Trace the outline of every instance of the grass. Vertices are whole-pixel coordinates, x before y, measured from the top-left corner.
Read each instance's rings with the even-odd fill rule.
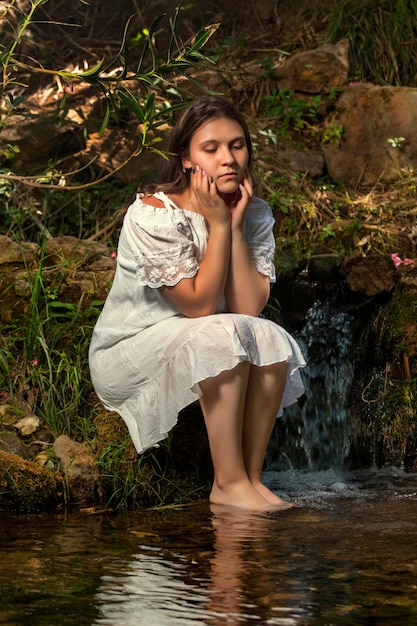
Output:
[[[77,303],[61,302],[57,297],[60,284],[68,268],[63,263],[60,271],[54,273],[56,283],[52,282],[43,266],[45,258],[42,254],[36,270],[27,267],[26,274],[30,289],[30,297],[25,311],[21,318],[9,324],[3,322],[0,340],[0,385],[3,390],[7,389],[12,402],[21,403],[26,401],[52,431],[78,437],[86,434],[86,425],[83,415],[85,408],[85,398],[92,389],[89,377],[87,358],[88,348],[92,328],[100,310],[95,302],[85,307],[82,301]],[[76,414],[81,420],[74,420]]]
[[[330,15],[327,33],[327,41],[335,43],[344,38],[349,38],[352,54],[352,79],[363,80],[380,84],[403,86],[417,86],[417,60],[413,51],[417,34],[417,0],[362,0],[356,3],[349,0],[341,0],[334,8]]]

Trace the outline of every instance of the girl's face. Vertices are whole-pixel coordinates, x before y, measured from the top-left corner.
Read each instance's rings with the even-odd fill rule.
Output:
[[[221,118],[208,121],[197,130],[192,137],[189,148],[189,154],[182,158],[182,163],[187,168],[198,167],[206,172],[208,176],[213,178],[220,193],[227,194],[235,192],[246,174],[249,157],[244,131],[240,124],[234,120],[227,118]]]

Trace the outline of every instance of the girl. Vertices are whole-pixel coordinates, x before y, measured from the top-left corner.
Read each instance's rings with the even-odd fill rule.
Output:
[[[246,122],[230,103],[222,98],[210,96],[196,101],[183,112],[171,135],[168,160],[158,182],[144,188],[126,212],[120,237],[114,282],[94,331],[90,348],[90,364],[92,380],[98,396],[108,410],[117,411],[125,421],[138,453],[160,442],[176,424],[178,411],[198,399],[205,419],[214,470],[214,481],[210,496],[211,503],[257,510],[287,507],[286,503],[261,483],[261,475],[264,457],[278,410],[294,402],[304,392],[298,368],[305,364],[297,343],[284,329],[259,315],[268,301],[271,281],[275,279],[274,258],[273,215],[267,203],[253,196],[251,177],[252,145]]]

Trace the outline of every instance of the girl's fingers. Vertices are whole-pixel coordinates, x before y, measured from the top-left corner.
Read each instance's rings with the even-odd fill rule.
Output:
[[[191,183],[191,187],[196,190],[204,192],[209,190],[208,177],[205,171],[200,169],[197,164],[192,171]]]
[[[253,187],[252,182],[249,178],[245,177],[242,182],[241,184],[245,189],[251,198],[253,194]]]

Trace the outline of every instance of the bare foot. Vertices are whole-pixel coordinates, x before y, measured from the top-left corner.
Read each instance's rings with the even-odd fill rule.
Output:
[[[221,488],[215,483],[210,494],[210,503],[216,505],[225,505],[231,507],[237,507],[248,510],[265,511],[271,511],[276,510],[278,504],[268,501],[249,481],[234,483],[225,487]]]
[[[294,507],[292,504],[282,499],[262,483],[258,482],[254,484],[255,489],[271,504],[281,509],[286,509]]]

